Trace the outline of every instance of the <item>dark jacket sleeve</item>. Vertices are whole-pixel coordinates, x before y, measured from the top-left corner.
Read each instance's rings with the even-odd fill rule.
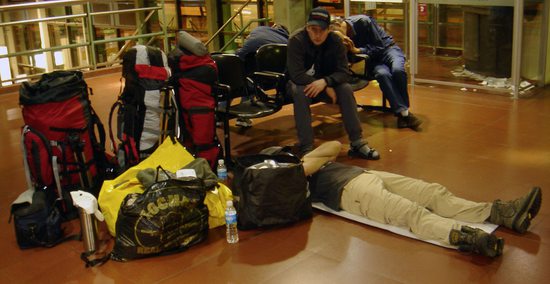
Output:
[[[306,45],[307,45],[306,38],[302,36],[304,34],[297,33],[290,37],[287,46],[287,68],[290,78],[295,84],[300,85],[307,85],[311,83],[316,80],[313,76],[306,74],[307,69],[304,67],[305,63],[306,53],[308,49]]]
[[[330,56],[326,56],[323,60],[333,60],[335,64],[335,70],[327,76],[324,77],[329,87],[333,87],[343,83],[348,82],[350,75],[349,66],[348,68],[347,50],[342,41],[340,37],[337,36],[331,32],[326,40],[330,40],[328,48],[332,51],[325,54],[330,54]]]
[[[382,38],[385,33],[378,25],[375,20],[367,17],[361,17],[354,25],[355,29],[358,37],[364,37],[365,44],[359,46],[360,52],[371,56],[375,56],[385,50],[385,46],[384,42]]]
[[[259,47],[254,40],[245,40],[245,41],[242,47],[235,52],[235,53],[241,60],[245,61],[246,56],[250,53],[255,52]]]

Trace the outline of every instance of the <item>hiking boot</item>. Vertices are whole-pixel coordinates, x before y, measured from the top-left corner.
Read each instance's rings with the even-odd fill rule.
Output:
[[[397,126],[399,128],[410,128],[414,130],[417,130],[420,125],[421,123],[422,125],[422,120],[421,120],[411,113],[410,113],[406,116],[398,115]]]
[[[237,118],[236,122],[236,126],[242,127],[244,128],[248,128],[252,127],[252,123],[251,119],[245,118]]]
[[[501,255],[503,250],[504,240],[492,234],[489,234],[478,228],[474,228],[467,226],[462,226],[460,230],[451,230],[449,237],[449,241],[451,245],[458,246],[459,251],[476,253],[493,258]]]
[[[500,200],[495,200],[493,203],[490,216],[488,220],[490,222],[497,225],[502,225],[507,228],[511,229],[521,234],[525,233],[530,225],[530,221],[536,216],[540,208],[542,199],[541,187],[534,187],[528,194],[524,196],[511,201],[504,202]]]
[[[364,143],[359,146],[356,147],[352,145],[350,145],[350,150],[348,151],[348,155],[352,157],[358,157],[363,159],[372,160],[376,160],[380,159],[380,155],[379,154],[374,148],[370,148],[367,143]]]

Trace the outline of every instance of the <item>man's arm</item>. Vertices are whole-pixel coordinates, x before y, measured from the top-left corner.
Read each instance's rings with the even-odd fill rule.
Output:
[[[311,83],[316,80],[313,76],[311,76],[306,73],[307,71],[304,65],[306,49],[302,40],[304,40],[298,36],[300,35],[295,35],[290,38],[287,47],[287,69],[289,73],[290,78],[295,84],[300,85],[307,85]]]
[[[366,41],[363,47],[359,47],[361,53],[365,54],[369,56],[373,56],[381,52],[385,49],[384,43],[382,37],[384,33],[378,25],[375,20],[367,17],[359,19],[357,30],[358,34],[355,36],[365,37],[362,41]]]
[[[340,38],[332,32],[328,35],[331,39],[331,48],[335,49],[334,58],[324,58],[324,60],[332,60],[336,62],[336,67],[333,73],[328,76],[324,77],[328,87],[333,87],[343,83],[348,82],[350,75],[347,56],[347,50],[344,44]]]
[[[325,164],[330,161],[334,161],[340,152],[342,144],[338,141],[329,141],[322,144],[318,147],[304,156],[302,159],[303,161],[303,165],[306,176],[312,175],[320,169]]]

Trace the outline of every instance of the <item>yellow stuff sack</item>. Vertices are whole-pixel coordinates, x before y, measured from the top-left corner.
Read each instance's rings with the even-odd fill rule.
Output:
[[[150,156],[112,180],[105,180],[100,191],[98,201],[101,210],[104,216],[107,227],[111,235],[116,236],[115,227],[119,209],[122,202],[126,196],[131,193],[143,193],[144,188],[136,177],[138,172],[149,167],[155,169],[160,165],[164,169],[171,172],[175,172],[191,162],[194,158],[178,141],[172,142],[171,139],[166,139]],[[231,190],[219,182],[217,189],[213,191],[208,191],[204,202],[207,206],[209,211],[209,228],[213,228],[225,224],[224,215],[225,201],[232,199]]]
[[[206,197],[204,203],[208,207],[209,213],[209,228],[211,229],[216,227],[225,225],[225,216],[226,200],[233,200],[232,192],[228,187],[221,183],[218,183],[219,186],[213,191],[207,191]]]

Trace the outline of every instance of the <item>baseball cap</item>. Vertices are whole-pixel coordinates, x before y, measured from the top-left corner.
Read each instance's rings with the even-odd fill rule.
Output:
[[[311,10],[308,17],[307,25],[315,25],[319,26],[324,29],[328,28],[328,27],[330,23],[330,13],[325,9],[321,7],[318,7]]]

